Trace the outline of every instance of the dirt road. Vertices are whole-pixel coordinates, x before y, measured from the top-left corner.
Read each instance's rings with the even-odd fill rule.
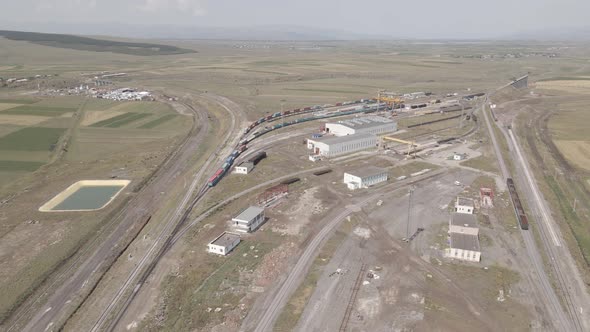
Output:
[[[286,279],[264,305],[265,309],[255,325],[254,331],[261,332],[271,331],[277,318],[283,309],[292,293],[297,289],[310,265],[320,249],[322,244],[335,228],[350,214],[361,209],[365,205],[370,202],[375,200],[384,194],[383,192],[378,192],[353,204],[349,205],[341,212],[331,217],[330,221],[321,229],[309,243],[288,275]],[[436,171],[420,178],[412,179],[402,184],[397,182],[397,190],[404,188],[408,185],[424,179],[431,178],[442,173],[444,171]],[[241,329],[248,330],[249,319],[246,319]],[[256,315],[252,309],[250,315]]]

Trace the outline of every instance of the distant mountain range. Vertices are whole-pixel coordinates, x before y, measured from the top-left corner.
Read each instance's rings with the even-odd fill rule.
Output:
[[[98,35],[134,38],[167,39],[215,39],[238,40],[290,40],[295,41],[318,40],[358,40],[381,39],[390,39],[390,37],[363,34],[331,29],[324,29],[284,25],[270,26],[236,27],[214,27],[192,26],[158,25],[136,25],[115,23],[95,24],[67,24],[61,23],[51,24],[45,23],[23,24],[19,23],[7,24],[0,24],[0,29],[82,35]]]
[[[97,24],[93,23],[76,24],[66,23],[40,23],[4,22],[0,24],[0,29],[80,35],[95,35],[112,36],[129,38],[166,39],[210,39],[243,40],[311,41],[320,40],[407,40],[412,38],[402,35],[368,34],[332,29],[315,28],[289,25],[273,25],[246,27],[213,27],[169,25],[147,25],[112,23]],[[489,38],[480,38],[484,40],[563,40],[590,41],[590,27],[581,28],[544,29],[519,32]],[[450,36],[445,39],[462,40],[456,36]],[[441,40],[445,38],[432,38]],[[467,38],[471,41],[475,38]]]

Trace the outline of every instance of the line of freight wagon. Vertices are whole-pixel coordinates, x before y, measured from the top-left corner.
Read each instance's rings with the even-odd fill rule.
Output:
[[[522,205],[515,186],[514,182],[512,178],[507,178],[507,186],[509,190],[510,197],[511,197],[517,218],[520,228],[524,230],[528,230],[529,225],[527,216]]]
[[[357,106],[357,108],[349,110],[342,112],[338,112],[322,115],[306,117],[280,123],[278,123],[272,126],[267,126],[260,130],[255,132],[248,138],[241,141],[241,143],[249,143],[254,139],[263,135],[271,131],[284,127],[300,123],[333,117],[342,116],[360,113],[371,113],[377,111],[379,105],[375,104],[370,105]]]
[[[247,144],[259,137],[273,130],[300,123],[321,119],[354,114],[359,113],[369,113],[377,111],[380,106],[379,104],[371,104],[369,105],[357,106],[356,108],[342,112],[338,112],[326,115],[308,117],[280,123],[278,123],[272,126],[268,126],[252,134],[249,138],[245,138],[240,141],[237,147],[226,159],[222,167],[218,169],[215,174],[208,179],[208,186],[211,187],[215,186],[228,172],[239,155],[247,149]],[[281,116],[281,112],[279,112],[264,118],[262,118],[250,125],[244,134],[245,136],[255,127],[266,121],[267,118],[276,118]],[[312,107],[306,107],[293,114],[302,114],[313,111]],[[349,102],[350,105],[357,102]]]

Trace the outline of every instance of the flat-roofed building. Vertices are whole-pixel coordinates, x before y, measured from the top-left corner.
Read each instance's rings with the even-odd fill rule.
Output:
[[[373,134],[361,133],[363,134],[357,134],[339,137],[331,136],[325,136],[320,138],[307,140],[307,147],[312,150],[312,155],[317,155],[325,157],[332,157],[364,150],[377,147],[377,137]]]
[[[459,197],[457,197],[455,204],[455,212],[460,213],[469,214],[473,214],[474,212],[474,200],[469,198]]]
[[[245,162],[235,167],[235,173],[240,174],[246,174],[250,173],[253,169],[254,168],[254,164],[251,162]]]
[[[473,262],[479,262],[481,258],[481,251],[478,236],[470,234],[450,233],[450,248],[446,249],[445,254],[446,257],[457,259]]]
[[[240,242],[240,235],[228,232],[224,232],[208,244],[207,249],[208,252],[216,254],[225,256],[235,248]]]
[[[476,216],[472,214],[458,213],[453,213],[451,216],[449,226],[449,233],[456,233],[476,235],[477,236],[479,232]]]
[[[344,184],[346,184],[348,188],[352,190],[362,188],[367,188],[371,186],[388,180],[388,170],[386,169],[373,166],[368,166],[359,169],[345,172],[343,180]]]
[[[365,116],[367,117],[362,117],[344,120],[334,123],[328,123],[324,126],[326,131],[336,136],[344,136],[365,133],[378,135],[384,133],[396,132],[397,128],[397,123],[390,119],[379,116]]]
[[[247,233],[255,231],[264,221],[265,218],[264,209],[260,207],[256,206],[250,206],[233,219],[232,217],[232,222],[235,230],[239,232],[243,232]]]

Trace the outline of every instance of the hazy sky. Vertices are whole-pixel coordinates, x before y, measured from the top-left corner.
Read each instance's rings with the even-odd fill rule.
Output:
[[[343,30],[353,32],[404,37],[435,38],[452,38],[493,37],[524,31],[589,26],[590,0],[405,0],[244,0],[0,0],[0,29],[31,23],[99,23],[108,22],[142,24],[198,25],[220,27],[244,27],[280,24]]]

